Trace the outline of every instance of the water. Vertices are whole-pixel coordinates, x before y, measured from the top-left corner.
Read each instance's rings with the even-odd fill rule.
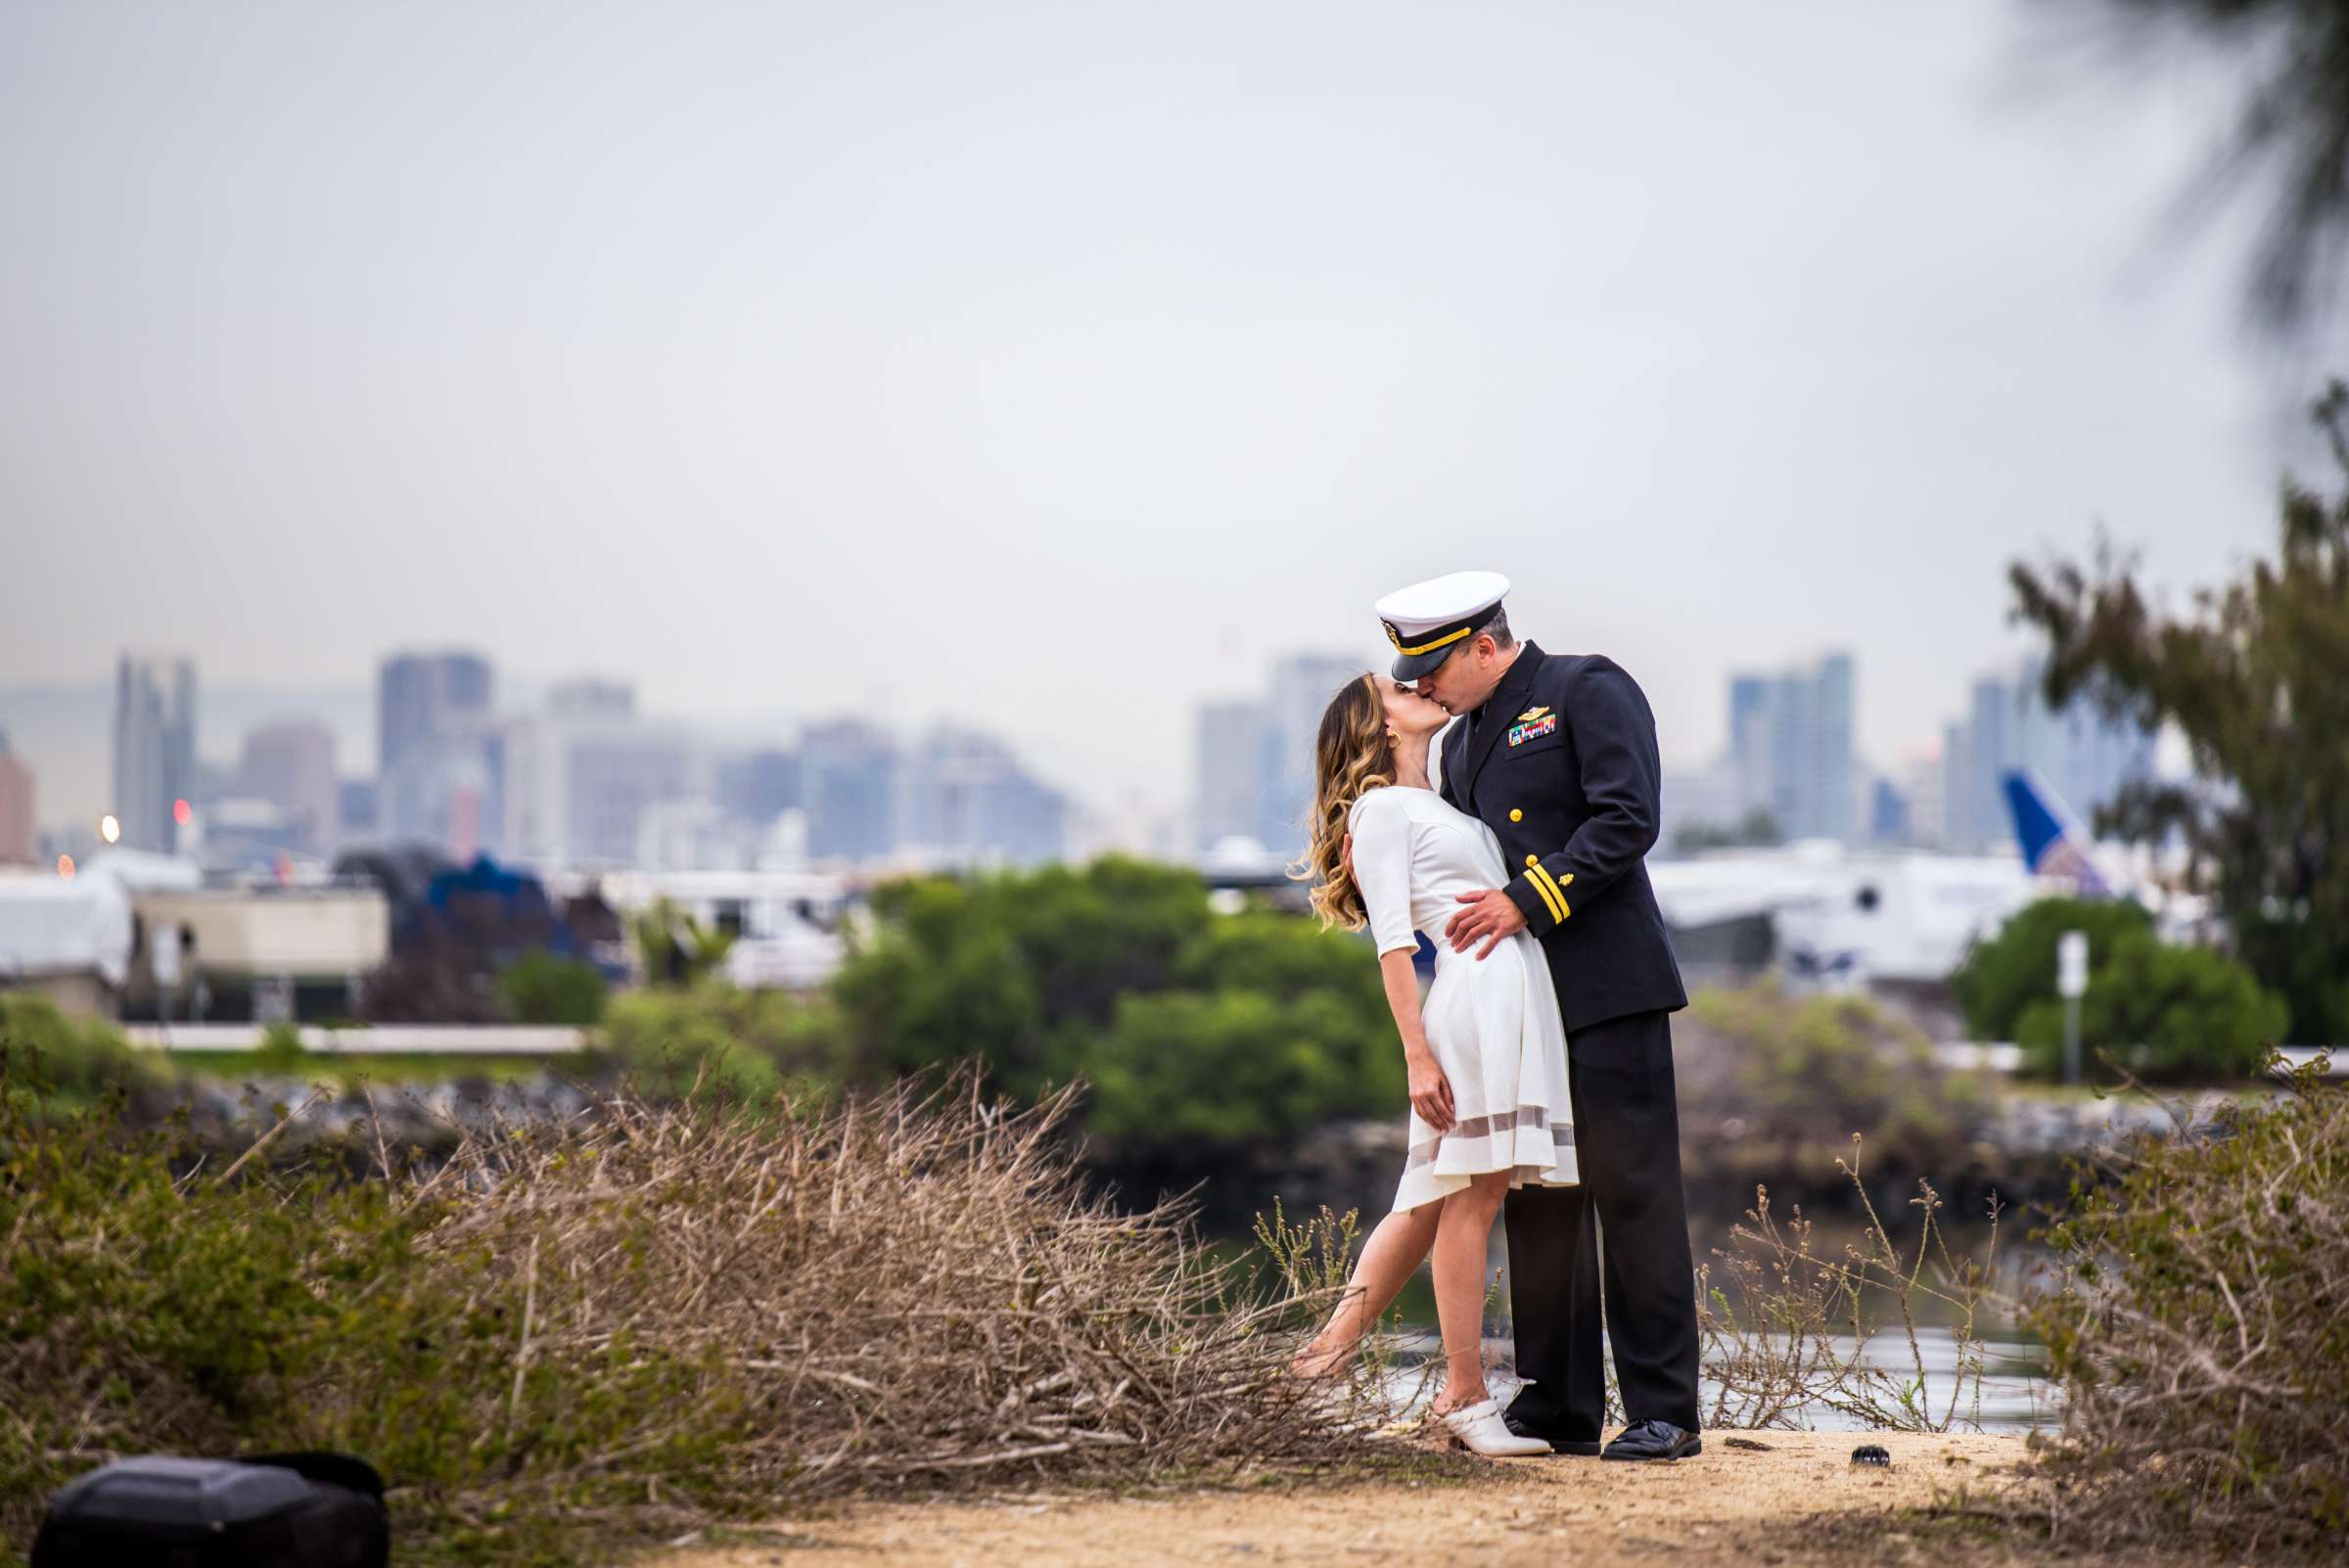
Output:
[[[1960,1386],[1958,1341],[1950,1329],[1926,1327],[1917,1331],[1914,1357],[1905,1333],[1878,1333],[1867,1342],[1860,1360],[1906,1383],[1923,1369],[1922,1405],[1938,1426],[1954,1403],[1959,1407],[1948,1426],[1960,1430],[2020,1431],[2049,1428],[2060,1417],[2044,1371],[2044,1351],[2034,1343],[2012,1339],[1984,1341],[1985,1364],[1978,1396],[1970,1372]],[[1441,1380],[1439,1338],[1431,1331],[1407,1329],[1399,1340],[1393,1368],[1385,1382],[1387,1404],[1398,1419],[1423,1412]],[[1822,1405],[1810,1405],[1791,1413],[1790,1420],[1800,1428],[1825,1431],[1865,1430],[1876,1424]],[[1523,1384],[1506,1371],[1488,1374],[1490,1390],[1505,1404]],[[1701,1381],[1700,1408],[1712,1411],[1720,1385],[1708,1376]],[[1488,1360],[1508,1359],[1507,1340],[1488,1342]],[[1831,1340],[1839,1357],[1849,1357],[1857,1342],[1844,1335]]]
[[[2013,1431],[2052,1426],[2060,1413],[2045,1370],[2045,1351],[2013,1318],[2010,1305],[2030,1284],[2045,1257],[2011,1239],[2021,1226],[2012,1227],[1991,1256],[1985,1227],[1958,1226],[1944,1240],[1954,1258],[1990,1258],[1994,1292],[1978,1306],[1973,1329],[1985,1362],[1978,1392],[1970,1374],[1959,1384],[1958,1310],[1921,1293],[1911,1305],[1919,1323],[1913,1355],[1889,1295],[1869,1292],[1869,1322],[1878,1329],[1864,1344],[1847,1334],[1828,1338],[1839,1358],[1853,1357],[1905,1386],[1923,1374],[1919,1402],[1937,1423],[1956,1404],[1956,1428]],[[1407,1284],[1393,1309],[1402,1324],[1395,1370],[1389,1379],[1388,1396],[1398,1417],[1417,1412],[1440,1379],[1432,1279],[1424,1266]],[[1487,1268],[1495,1304],[1488,1324],[1488,1365],[1512,1360],[1504,1231],[1497,1225]],[[1691,1216],[1692,1248],[1698,1261],[1712,1266],[1713,1284],[1726,1286],[1720,1253],[1754,1252],[1730,1234],[1738,1217]],[[1858,1222],[1821,1221],[1811,1231],[1811,1253],[1819,1259],[1843,1260],[1850,1248],[1865,1246],[1865,1230]],[[1798,1425],[1819,1430],[1858,1430],[1869,1424],[1858,1416],[1812,1404],[1791,1414]],[[1521,1384],[1503,1373],[1491,1378],[1493,1389],[1505,1401]],[[1703,1385],[1703,1408],[1712,1410],[1718,1385],[1708,1378]],[[1914,1248],[1915,1237],[1895,1232],[1895,1247]]]

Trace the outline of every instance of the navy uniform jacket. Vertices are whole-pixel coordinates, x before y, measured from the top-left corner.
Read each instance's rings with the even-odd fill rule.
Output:
[[[1543,945],[1568,1032],[1628,1014],[1681,1009],[1687,999],[1642,857],[1658,837],[1660,763],[1652,713],[1637,683],[1611,660],[1595,655],[1547,656],[1528,641],[1478,716],[1463,717],[1447,728],[1442,745],[1442,797],[1493,828],[1514,878],[1505,889]]]

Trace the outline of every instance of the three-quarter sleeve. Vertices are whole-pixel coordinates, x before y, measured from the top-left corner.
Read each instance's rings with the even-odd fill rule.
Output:
[[[1385,791],[1375,791],[1358,800],[1350,815],[1354,875],[1367,913],[1369,929],[1378,953],[1416,948],[1417,940],[1410,909],[1411,822],[1405,805]]]

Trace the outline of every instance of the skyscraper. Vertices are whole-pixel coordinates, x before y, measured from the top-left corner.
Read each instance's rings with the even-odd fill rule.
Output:
[[[5,732],[0,732],[0,863],[28,862],[34,858],[36,826],[34,778],[29,766],[11,754]]]
[[[238,795],[272,803],[293,817],[299,843],[313,853],[330,851],[338,834],[341,814],[333,734],[324,724],[311,720],[287,720],[263,726],[246,735],[236,785]]]
[[[582,679],[559,683],[550,690],[546,711],[494,725],[485,755],[493,761],[503,812],[497,839],[506,853],[544,866],[627,865],[638,858],[648,811],[681,803],[706,803],[711,794],[711,756],[687,728],[637,717],[632,688],[616,681]],[[670,811],[658,826],[668,839],[692,826],[688,816]]]
[[[428,843],[461,858],[484,847],[490,825],[502,818],[502,758],[488,736],[494,681],[490,662],[478,654],[455,652],[398,655],[385,661],[379,669],[379,831],[389,843]]]
[[[1194,783],[1195,848],[1203,853],[1231,838],[1257,840],[1268,816],[1268,715],[1263,702],[1234,700],[1205,704],[1197,712]]]
[[[1860,828],[1854,733],[1855,674],[1852,657],[1838,651],[1813,665],[1772,673],[1740,672],[1729,680],[1730,761],[1743,808],[1767,807],[1784,838],[1851,840]]]
[[[437,654],[403,654],[385,660],[379,669],[379,770],[389,778],[422,746],[488,716],[493,699],[493,669],[484,656],[454,650]]]
[[[1058,859],[1064,853],[1069,811],[1066,799],[1026,772],[1009,747],[994,737],[968,730],[944,729],[929,733],[912,762],[906,793],[906,838],[952,865],[998,862],[1026,865]]]
[[[1769,719],[1772,679],[1756,673],[1736,673],[1729,678],[1729,772],[1737,786],[1737,798],[1723,818],[1731,821],[1755,809],[1772,807],[1772,739]]]
[[[819,859],[867,860],[893,853],[900,843],[902,817],[898,752],[889,733],[854,720],[837,720],[808,728],[802,744],[802,791],[808,823],[808,854]]]
[[[167,853],[178,848],[181,805],[195,792],[196,675],[190,660],[124,656],[118,661],[113,759],[114,811],[121,826],[121,843],[130,848]]]
[[[2125,721],[2108,719],[2086,700],[2076,699],[2059,712],[2049,708],[2042,692],[2042,665],[2030,660],[2013,679],[1992,674],[1975,680],[1960,737],[1955,724],[1944,755],[1950,849],[1968,852],[1997,850],[2012,842],[2003,781],[2008,772],[2026,768],[2039,774],[2086,824],[2128,784],[2151,778],[2155,738],[2151,732]]]
[[[771,827],[779,815],[802,807],[802,764],[798,752],[776,746],[759,746],[725,755],[717,764],[715,789],[719,807],[733,820],[762,829]]]

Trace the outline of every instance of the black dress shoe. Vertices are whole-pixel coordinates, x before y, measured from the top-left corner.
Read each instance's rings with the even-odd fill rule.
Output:
[[[1577,1456],[1597,1456],[1602,1446],[1596,1441],[1578,1441],[1559,1439],[1522,1420],[1511,1412],[1503,1411],[1503,1419],[1510,1432],[1519,1436],[1540,1438],[1549,1442],[1554,1454]]]
[[[1605,1447],[1602,1457],[1608,1460],[1671,1460],[1701,1453],[1701,1443],[1696,1433],[1659,1419],[1649,1418],[1630,1426]]]

